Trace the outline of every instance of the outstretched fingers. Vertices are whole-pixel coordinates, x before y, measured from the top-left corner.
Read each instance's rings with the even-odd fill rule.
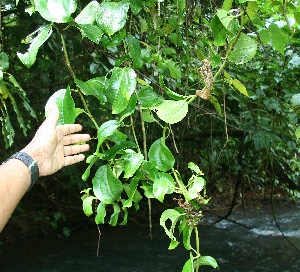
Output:
[[[67,156],[63,159],[65,160],[64,162],[64,166],[72,165],[73,164],[83,161],[85,158],[86,157],[82,154],[77,154],[79,155]]]

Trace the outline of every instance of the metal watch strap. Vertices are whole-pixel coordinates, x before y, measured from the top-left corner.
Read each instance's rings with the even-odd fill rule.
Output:
[[[30,185],[28,191],[31,189],[36,182],[39,177],[39,169],[36,161],[33,160],[31,156],[24,152],[17,152],[10,157],[10,159],[17,159],[23,162],[29,169],[31,176],[31,180]]]

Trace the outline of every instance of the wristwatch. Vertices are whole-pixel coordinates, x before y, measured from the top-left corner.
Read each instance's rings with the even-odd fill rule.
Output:
[[[27,153],[23,152],[18,152],[14,154],[8,159],[17,159],[23,162],[28,168],[30,172],[31,176],[31,180],[30,185],[28,191],[31,189],[36,182],[39,177],[39,169],[36,161],[30,156]]]

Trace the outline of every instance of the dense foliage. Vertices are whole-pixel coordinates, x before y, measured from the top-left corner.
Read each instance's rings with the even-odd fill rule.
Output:
[[[178,243],[173,233],[177,222],[187,250],[193,250],[189,241],[193,230],[198,238],[196,224],[201,218],[201,208],[207,203],[206,194],[226,192],[235,189],[235,193],[241,188],[245,190],[272,188],[276,186],[285,190],[293,197],[298,197],[300,169],[298,140],[300,133],[298,121],[299,94],[299,36],[300,14],[298,1],[263,1],[229,0],[219,1],[169,0],[86,1],[7,1],[1,6],[0,65],[0,87],[2,135],[6,150],[1,145],[1,151],[8,154],[13,143],[16,149],[24,143],[22,135],[14,132],[20,129],[25,136],[34,133],[37,120],[43,120],[44,106],[50,95],[59,104],[63,114],[60,122],[73,122],[77,118],[95,138],[92,154],[87,159],[88,165],[82,177],[85,182],[80,182],[77,174],[72,177],[83,191],[83,210],[89,216],[95,213],[97,224],[106,222],[107,207],[112,207],[109,224],[116,225],[121,214],[125,225],[129,207],[137,208],[143,195],[150,199],[155,198],[162,202],[168,194],[178,193],[178,208],[166,210],[161,217],[161,223],[171,240],[170,248],[176,247]],[[204,264],[216,266],[214,260],[200,255],[199,249],[195,249],[184,269],[189,272]],[[171,229],[166,226],[167,220],[172,220]]]

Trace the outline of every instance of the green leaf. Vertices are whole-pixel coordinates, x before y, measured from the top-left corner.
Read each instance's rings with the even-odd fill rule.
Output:
[[[237,79],[233,79],[231,83],[240,93],[248,97],[249,97],[249,95],[246,88],[244,84],[242,83]]]
[[[136,74],[133,69],[129,68],[121,68],[115,67],[117,68],[112,69],[112,73],[111,77],[108,82],[108,85],[106,91],[106,95],[109,101],[112,105],[112,114],[116,114],[120,113],[126,109],[132,94],[134,93],[136,86]]]
[[[222,9],[226,11],[228,11],[232,8],[232,4],[233,0],[224,0],[222,5]]]
[[[188,250],[191,250],[192,246],[191,248],[191,235],[193,230],[193,226],[189,226],[186,221],[184,221],[183,234],[183,243],[184,247]]]
[[[284,54],[285,45],[288,41],[287,33],[286,35],[281,28],[279,28],[277,24],[274,23],[269,26],[268,30],[271,34],[271,42],[274,49],[281,53],[283,56]]]
[[[218,266],[217,262],[213,257],[209,256],[202,256],[195,261],[198,265],[198,266],[209,265],[207,266],[212,266],[214,268],[218,268]]]
[[[96,197],[101,201],[107,204],[112,204],[119,199],[123,190],[123,187],[121,181],[117,178],[116,178],[111,169],[108,165],[102,165],[97,171],[92,181],[93,185],[93,191]]]
[[[86,197],[83,201],[83,210],[86,215],[89,216],[93,214],[92,201],[93,203],[94,198],[93,196],[90,196]]]
[[[217,15],[224,27],[228,30],[229,30],[229,26],[232,21],[234,18],[234,16],[230,16],[229,17],[228,12],[227,10],[219,9],[217,11]]]
[[[174,192],[175,183],[174,180],[171,175],[167,173],[163,173],[159,172],[158,175],[155,176],[153,186],[153,193],[156,198],[161,202],[163,202],[164,198],[164,197],[166,194],[170,194]]]
[[[103,160],[109,160],[114,159],[118,152],[124,150],[126,148],[136,148],[136,144],[130,141],[118,141],[114,146],[103,152]]]
[[[72,124],[75,122],[76,112],[75,108],[75,104],[71,95],[70,89],[69,87],[66,89],[62,89],[58,91],[57,91],[49,98],[45,107],[45,113],[47,117],[49,113],[49,109],[52,107],[50,105],[54,102],[57,106],[59,110],[59,118],[57,124],[58,125],[68,124]]]
[[[84,95],[91,95],[97,98],[101,103],[105,103],[107,100],[107,99],[104,93],[105,87],[105,78],[103,77],[96,77],[84,82],[78,79],[73,80],[76,84],[81,90]]]
[[[164,100],[157,106],[152,108],[156,111],[156,113],[159,118],[167,123],[172,124],[179,122],[187,115],[188,111],[188,104],[186,100],[175,101],[173,100]]]
[[[212,95],[211,95],[209,99],[211,103],[212,103],[219,114],[222,115],[221,105],[219,103],[216,97]]]
[[[106,33],[110,36],[117,32],[118,31],[123,28],[126,22],[128,9],[129,9],[129,3],[125,1],[122,1],[117,3],[113,2],[102,2],[99,7],[96,19],[97,23],[105,33]]]
[[[271,143],[276,142],[282,142],[282,140],[276,135],[270,132],[261,130],[263,131],[256,131],[252,133],[252,138],[256,150],[260,150],[264,148],[270,148]]]
[[[84,39],[85,36],[93,42],[97,44],[99,44],[104,33],[99,26],[95,25],[78,25],[77,27],[79,28]]]
[[[201,192],[203,189],[205,185],[205,180],[201,177],[194,177],[189,181],[189,185],[192,184],[190,188],[189,187],[188,192],[186,196],[186,200],[189,201],[197,197],[199,192]]]
[[[99,149],[102,144],[106,139],[108,137],[112,135],[116,130],[119,126],[119,122],[116,120],[110,120],[103,123],[98,130],[97,134],[98,140],[97,150],[99,150]]]
[[[168,147],[165,144],[163,138],[159,138],[161,139],[156,140],[151,146],[149,150],[149,160],[155,167],[157,169],[161,171],[165,172],[173,168],[175,161],[175,159]]]
[[[136,178],[132,178],[130,182],[130,185],[126,184],[124,184],[124,189],[129,199],[124,202],[123,207],[127,207],[128,208],[132,206],[132,202],[134,201],[134,197],[137,191],[138,181],[140,181]]]
[[[217,15],[212,18],[212,20],[210,26],[213,32],[214,36],[214,45],[217,46],[221,46],[225,45],[226,31],[226,30]]]
[[[71,21],[72,19],[71,15],[76,11],[77,7],[77,1],[75,0],[34,0],[35,9],[40,13],[43,18],[49,21],[59,23],[67,23]]]
[[[229,56],[229,60],[237,64],[243,64],[249,61],[255,56],[257,49],[257,43],[254,39],[243,33],[239,36],[239,37],[235,45],[233,50],[230,54]]]
[[[300,126],[296,129],[295,133],[297,140],[300,138]]]
[[[115,226],[117,225],[118,218],[121,210],[118,204],[114,204],[113,207],[114,211],[112,215],[111,216],[109,223],[110,225]]]
[[[191,162],[188,163],[188,168],[195,172],[197,174],[203,174],[199,167],[195,163]]]
[[[296,107],[299,106],[300,106],[300,93],[293,95],[291,99],[291,101],[292,105]]]
[[[259,10],[259,7],[257,2],[255,1],[249,1],[247,4],[247,6],[246,11],[248,15],[251,20],[255,18],[256,15]]]
[[[174,249],[179,243],[174,235],[174,230],[176,225],[179,220],[183,218],[184,214],[179,213],[177,210],[173,209],[166,209],[162,214],[160,218],[160,225],[164,228],[165,232],[170,239],[171,239],[171,243],[170,244],[169,249]],[[166,221],[169,220],[171,221],[171,225],[169,229],[168,228],[166,225]]]
[[[106,204],[104,202],[100,202],[97,208],[95,219],[95,223],[98,224],[103,224],[105,223],[106,209]]]
[[[4,71],[8,69],[9,67],[9,58],[7,54],[3,52],[0,52],[0,70]],[[0,81],[2,80],[1,78]]]
[[[143,162],[144,158],[143,154],[134,152],[132,152],[128,154],[123,158],[124,170],[124,178],[128,178],[132,177],[137,170]]]
[[[41,27],[34,32],[30,34],[30,35],[26,37],[26,41],[29,41],[30,45],[26,53],[23,54],[17,51],[17,55],[23,64],[28,68],[29,68],[34,64],[39,49],[50,36],[52,33],[52,25],[46,25]]]
[[[137,95],[135,94],[133,94],[130,99],[127,107],[124,111],[120,113],[119,123],[120,122],[121,122],[127,117],[133,114],[136,110],[137,99]]]
[[[191,255],[191,259],[190,257],[186,262],[183,267],[182,272],[194,272],[194,268],[192,259],[193,259]]]
[[[179,80],[181,79],[181,72],[180,67],[177,67],[176,63],[174,61],[170,60],[165,60],[165,62],[164,62],[168,69],[170,73],[171,77],[172,77]]]
[[[142,108],[149,108],[154,107],[160,104],[163,100],[163,98],[153,91],[152,87],[148,86],[145,86],[141,87],[138,93],[138,100],[141,105]]]
[[[142,119],[146,122],[151,123],[156,121],[155,117],[153,115],[151,110],[148,110],[146,109],[142,111]]]
[[[142,59],[141,58],[141,49],[140,45],[139,40],[134,37],[134,36],[131,35],[126,38],[126,42],[128,47],[130,57],[131,57],[133,62],[133,66],[138,69],[142,67],[143,63]]]
[[[96,19],[97,12],[100,5],[97,1],[92,1],[85,7],[75,19],[75,22],[80,25],[92,25]]]

